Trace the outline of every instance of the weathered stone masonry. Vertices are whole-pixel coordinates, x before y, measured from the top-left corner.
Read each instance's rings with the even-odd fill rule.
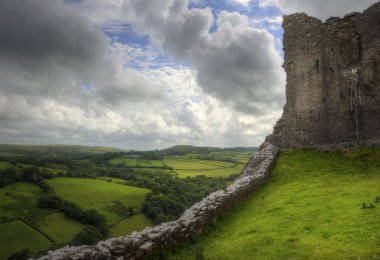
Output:
[[[343,18],[330,18],[324,23],[317,19],[303,14],[295,14],[284,17],[284,46],[285,56],[284,67],[287,75],[286,102],[283,115],[274,128],[274,132],[267,140],[283,148],[311,147],[320,148],[343,148],[347,147],[380,145],[380,1],[362,13],[352,13]]]
[[[200,231],[206,227],[211,220],[218,218],[264,183],[275,161],[279,151],[279,148],[269,143],[264,143],[256,154],[252,156],[241,174],[234,183],[225,189],[214,192],[185,211],[181,217],[174,221],[165,223],[151,228],[147,228],[140,232],[135,232],[128,236],[113,238],[100,242],[95,246],[65,247],[55,251],[49,251],[47,256],[39,258],[39,260],[93,259],[99,260],[112,259],[148,259],[156,252],[163,249],[171,247],[187,239],[192,235]]]

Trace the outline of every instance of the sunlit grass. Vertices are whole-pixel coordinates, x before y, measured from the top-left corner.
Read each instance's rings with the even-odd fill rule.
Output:
[[[95,209],[105,216],[108,225],[111,225],[123,217],[117,211],[120,206],[124,208],[129,207],[138,207],[143,203],[145,196],[151,190],[129,186],[113,182],[109,182],[101,180],[95,179],[69,178],[55,178],[46,180],[46,182],[61,198],[75,203],[84,209]],[[114,204],[116,202],[120,202],[119,206]]]
[[[380,204],[375,202],[380,193],[380,149],[362,149],[343,153],[336,153],[309,151],[297,151],[282,153],[279,158],[273,171],[265,186],[260,189],[225,216],[207,229],[205,234],[197,237],[194,243],[188,243],[170,256],[171,259],[194,259],[197,254],[201,254],[207,259],[340,259],[344,258],[365,259],[380,257]],[[368,206],[372,203],[374,208],[361,209],[364,202]]]

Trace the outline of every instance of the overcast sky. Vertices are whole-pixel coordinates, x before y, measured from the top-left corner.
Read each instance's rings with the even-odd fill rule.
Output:
[[[256,146],[260,144],[281,115],[285,99],[285,76],[282,67],[282,33],[281,24],[283,14],[303,11],[322,19],[332,16],[340,16],[353,11],[362,11],[377,0],[175,0],[0,0],[0,143],[53,144],[75,144],[100,145],[134,149],[158,149],[177,144],[186,144],[228,147],[235,146]]]

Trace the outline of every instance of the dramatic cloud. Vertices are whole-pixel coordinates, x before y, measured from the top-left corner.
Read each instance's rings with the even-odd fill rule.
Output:
[[[278,109],[282,106],[284,77],[281,67],[281,60],[274,47],[274,37],[266,31],[251,27],[248,17],[235,12],[229,12],[223,11],[219,13],[216,23],[216,31],[210,33],[210,29],[215,22],[210,9],[188,9],[186,0],[168,0],[159,2],[147,0],[125,0],[124,5],[126,19],[136,27],[138,31],[144,31],[154,43],[160,46],[169,53],[178,57],[187,58],[191,60],[195,66],[198,81],[201,87],[208,93],[213,95],[223,101],[233,105],[238,110],[254,114],[264,114],[269,110]]]
[[[314,16],[324,20],[332,16],[336,16],[341,17],[351,12],[355,11],[360,12],[366,9],[372,4],[376,3],[379,0],[306,0],[294,0],[290,1],[284,0],[259,0],[260,6],[276,6],[281,9],[284,13],[289,14],[297,12],[304,12],[312,16]]]
[[[274,37],[264,29],[254,28],[255,21],[249,17],[236,12],[219,11],[215,13],[211,8],[189,8],[186,0],[137,1],[121,0],[91,0],[72,1],[50,0],[1,0],[0,8],[0,143],[71,143],[105,145],[137,149],[161,148],[180,143],[199,145],[232,146],[245,146],[258,145],[271,130],[273,124],[280,115],[283,102],[284,75],[281,66],[281,58],[276,51]],[[267,20],[268,24],[278,24],[278,21]],[[244,5],[250,1],[237,1]]]

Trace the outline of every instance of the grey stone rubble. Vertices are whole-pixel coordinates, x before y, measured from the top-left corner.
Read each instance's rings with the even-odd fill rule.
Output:
[[[267,142],[260,146],[258,152],[251,157],[242,172],[233,184],[222,190],[216,191],[212,193],[199,202],[194,204],[191,208],[187,209],[180,218],[174,221],[163,223],[155,227],[147,228],[140,232],[135,232],[128,236],[113,238],[100,242],[96,245],[92,246],[66,247],[53,251],[49,251],[47,255],[39,258],[37,260],[82,259],[147,259],[160,250],[170,248],[188,239],[194,234],[204,229],[210,222],[224,214],[229,209],[248,196],[263,183],[270,172],[279,152],[279,148]]]

